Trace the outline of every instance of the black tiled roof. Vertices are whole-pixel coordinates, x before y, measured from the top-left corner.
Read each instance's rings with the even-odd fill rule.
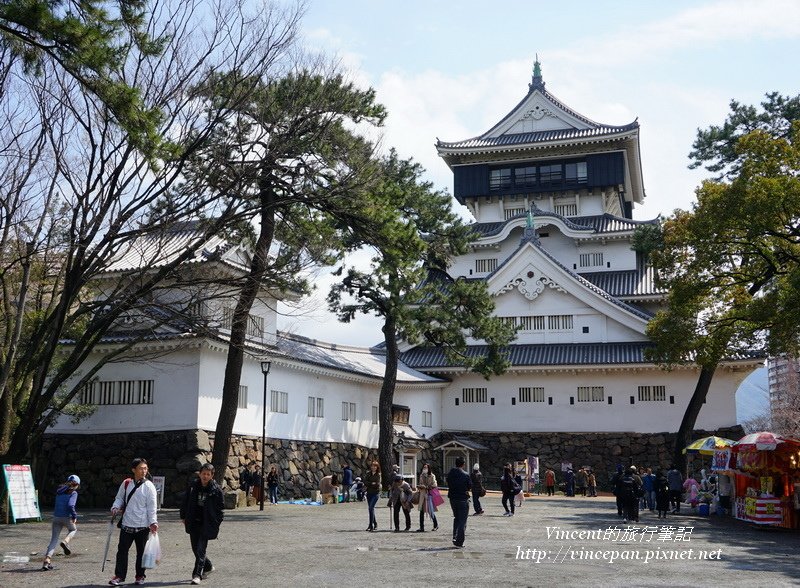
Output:
[[[507,348],[508,358],[513,367],[530,366],[552,366],[630,364],[650,363],[644,357],[645,350],[655,346],[650,342],[625,342],[620,343],[540,344],[530,344],[512,345]],[[450,367],[458,367],[458,364],[448,361],[442,349],[434,347],[417,347],[401,354],[402,361],[410,367],[417,369],[428,369]],[[466,353],[469,357],[479,357],[487,353],[487,346],[483,345],[468,346]]]
[[[604,271],[599,272],[579,273],[581,277],[615,297],[642,296],[651,296],[664,295],[663,291],[657,288],[655,282],[655,271],[652,267],[641,264],[634,270]]]
[[[593,128],[581,129],[562,129],[524,133],[507,134],[496,137],[479,137],[453,142],[437,141],[437,147],[446,149],[463,148],[467,149],[473,148],[501,147],[539,143],[545,143],[569,140],[584,139],[596,139],[636,130],[639,126],[639,122],[634,122],[621,126],[613,126],[601,125]]]
[[[610,214],[568,217],[553,212],[536,209],[533,217],[540,218],[559,218],[571,229],[597,233],[616,233],[633,231],[637,226],[657,223],[658,219],[639,221],[618,217]],[[482,237],[487,237],[499,234],[507,223],[523,218],[527,213],[521,214],[504,221],[476,223],[469,226]]]

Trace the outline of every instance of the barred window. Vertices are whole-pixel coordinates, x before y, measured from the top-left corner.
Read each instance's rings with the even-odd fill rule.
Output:
[[[123,381],[100,381],[92,382],[83,388],[79,396],[80,404],[113,405],[153,404],[154,380],[125,380]]]
[[[377,406],[372,406],[372,424],[377,426],[378,422],[378,414],[379,414]]]
[[[594,252],[592,253],[584,253],[579,255],[579,263],[580,267],[600,267],[604,265],[604,254],[601,252]]]
[[[520,387],[518,393],[519,402],[544,402],[544,387]]]
[[[248,405],[248,387],[243,385],[239,385],[239,392],[237,408],[242,409],[246,409]]]
[[[504,210],[505,214],[505,219],[507,220],[512,218],[525,212],[525,208],[508,208]]]
[[[556,330],[565,331],[573,329],[573,315],[551,315],[547,317],[548,321],[548,330]]]
[[[462,401],[465,403],[486,403],[488,396],[488,388],[462,388]]]
[[[586,386],[586,387],[577,387],[577,398],[578,402],[600,402],[604,401],[604,386]]]
[[[260,316],[250,315],[248,317],[247,335],[253,337],[262,337],[264,332],[264,318]]]
[[[576,203],[555,203],[554,206],[554,212],[562,216],[577,216],[578,212]]]
[[[496,270],[498,262],[497,258],[489,258],[487,259],[476,259],[476,272],[491,272]]]
[[[355,422],[356,418],[356,404],[348,402],[342,402],[342,421],[348,421]]]
[[[529,331],[543,331],[545,328],[545,316],[526,316],[524,317],[518,317],[518,322],[522,330]]]
[[[430,411],[422,411],[422,427],[424,427],[428,428],[432,427],[432,412]]]
[[[666,401],[666,393],[665,386],[638,386],[638,401]]]
[[[271,412],[279,413],[288,414],[288,393],[275,390],[271,390],[271,403],[270,408]]]
[[[324,418],[324,399],[319,397],[308,397],[308,416],[314,418]]]

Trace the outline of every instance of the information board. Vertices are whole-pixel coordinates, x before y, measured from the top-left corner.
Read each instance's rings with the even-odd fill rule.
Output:
[[[40,511],[30,465],[11,465],[3,464],[3,470],[13,522],[19,519],[41,519]]]
[[[156,488],[158,499],[158,506],[159,510],[163,505],[165,488],[165,476],[152,476],[152,482]]]

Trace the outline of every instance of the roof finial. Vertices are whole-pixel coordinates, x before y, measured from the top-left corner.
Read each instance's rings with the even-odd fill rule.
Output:
[[[529,85],[529,91],[537,90],[544,91],[545,82],[543,82],[540,63],[538,59],[538,54],[537,52],[533,66],[533,72],[532,81]]]
[[[534,222],[534,216],[536,208],[535,204],[533,204],[527,213],[526,226],[523,232],[523,237],[521,241],[522,243],[529,242],[539,245],[539,237]]]

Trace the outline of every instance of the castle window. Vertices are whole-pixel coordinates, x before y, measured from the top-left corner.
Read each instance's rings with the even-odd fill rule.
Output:
[[[586,386],[577,388],[577,398],[578,402],[600,402],[604,401],[604,387],[600,386]]]
[[[153,404],[153,396],[154,380],[126,380],[124,381],[101,381],[93,382],[84,387],[79,396],[80,404],[113,405]]]
[[[378,420],[378,407],[376,406],[372,406],[372,423],[373,425],[377,425],[379,421]]]
[[[595,252],[593,253],[583,253],[579,255],[579,263],[580,267],[600,267],[604,265],[604,254],[601,252]]]
[[[288,393],[275,390],[271,390],[271,401],[270,408],[271,412],[278,413],[288,414]]]
[[[520,387],[518,392],[519,398],[519,402],[544,402],[544,387]]]
[[[579,162],[577,163],[571,163],[565,164],[565,179],[568,184],[583,184],[587,183],[587,166],[586,162]]]
[[[562,180],[562,168],[561,164],[555,164],[553,165],[544,165],[539,167],[540,181],[540,185],[560,184]]]
[[[345,421],[356,422],[356,404],[348,402],[342,402],[342,420]]]
[[[465,403],[486,403],[488,400],[488,388],[462,388],[462,401]]]
[[[511,187],[511,168],[504,168],[502,169],[495,169],[490,171],[490,190],[495,191],[507,189]]]
[[[526,316],[524,317],[518,317],[518,320],[521,330],[528,331],[544,331],[545,327],[545,316]]]
[[[523,208],[507,208],[504,212],[506,220],[510,219],[516,216],[523,214],[526,210]]]
[[[551,315],[547,317],[548,321],[548,329],[552,331],[567,331],[573,329],[573,315]]]
[[[514,185],[518,188],[527,188],[534,187],[536,184],[537,171],[535,166],[516,168],[514,171]]]
[[[497,258],[490,258],[486,259],[476,259],[476,272],[483,273],[491,272],[496,270],[498,262]]]
[[[319,397],[308,397],[308,416],[314,418],[324,418],[324,399]]]
[[[666,401],[666,395],[665,386],[638,386],[638,401]]]
[[[237,408],[242,409],[246,409],[248,405],[248,386],[239,385],[239,392]]]
[[[422,427],[424,427],[428,428],[432,427],[432,412],[430,411],[422,411]]]
[[[554,211],[555,213],[565,217],[578,215],[577,204],[573,202],[569,203],[558,203],[554,204]]]

